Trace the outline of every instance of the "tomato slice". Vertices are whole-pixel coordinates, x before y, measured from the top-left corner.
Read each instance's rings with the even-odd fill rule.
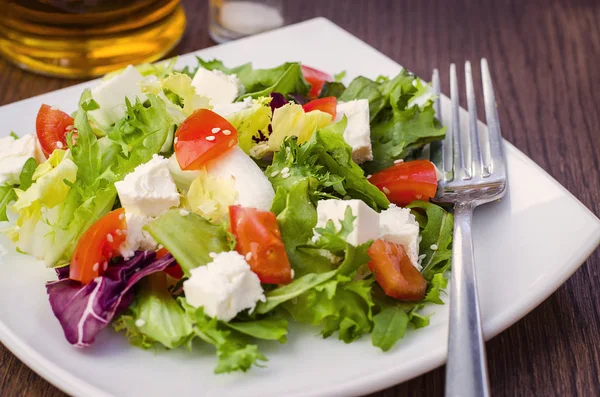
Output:
[[[206,109],[199,109],[187,118],[179,127],[176,133],[175,150],[176,158],[182,170],[196,170],[201,168],[209,161],[219,156],[230,149],[238,143],[238,135],[237,131],[227,120],[216,113]]]
[[[291,267],[280,233],[275,214],[268,211],[262,211],[252,208],[247,208],[238,205],[229,207],[230,220],[232,232],[236,238],[236,251],[245,257],[253,272],[257,274],[262,283],[273,284],[286,284],[292,282],[292,274]]]
[[[79,241],[75,249],[71,262],[69,278],[79,281],[83,284],[87,284],[97,277],[102,275],[108,266],[108,261],[119,254],[119,247],[125,242],[127,226],[125,218],[125,210],[121,208],[110,212],[99,219],[85,232]]]
[[[73,128],[74,119],[66,113],[43,103],[39,110],[36,119],[36,134],[45,155],[49,157],[55,149],[67,148],[66,136],[69,130]]]
[[[435,167],[429,160],[417,160],[413,161],[403,162],[394,165],[369,177],[368,180],[385,194],[391,202],[401,206],[407,205],[411,202],[417,200],[423,200],[427,201],[435,196],[437,189],[437,177]]]
[[[328,113],[335,119],[336,115],[336,111],[337,101],[336,97],[330,96],[331,97],[326,97],[313,100],[303,105],[304,112],[309,112],[315,110],[319,110]]]
[[[175,279],[179,279],[183,278],[184,274],[179,264],[175,263],[174,265],[169,266],[163,270],[167,274]],[[170,253],[164,248],[160,248],[160,249],[156,251],[156,258],[159,259]]]
[[[333,81],[333,77],[326,73],[310,67],[303,65],[301,67],[303,75],[306,81],[311,84],[311,88],[308,95],[311,98],[317,98],[319,95],[325,82]]]
[[[368,254],[371,259],[368,265],[371,270],[375,275],[377,281],[387,295],[398,300],[411,301],[421,301],[425,296],[427,283],[423,276],[412,264],[402,245],[378,239],[373,242],[368,250]]]

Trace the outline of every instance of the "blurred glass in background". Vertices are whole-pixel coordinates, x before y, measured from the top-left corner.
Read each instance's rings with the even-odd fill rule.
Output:
[[[8,60],[26,69],[43,74],[76,78],[97,76],[133,64],[155,61],[164,55],[178,43],[185,29],[186,21],[183,9],[177,0],[0,0],[0,54]]]
[[[209,14],[209,33],[212,39],[219,43],[226,42],[281,27],[285,24],[283,9],[285,2],[284,0],[246,0],[242,1],[234,0],[209,0],[210,7]]]

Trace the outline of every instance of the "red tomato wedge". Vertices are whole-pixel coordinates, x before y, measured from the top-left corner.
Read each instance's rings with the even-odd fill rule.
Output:
[[[237,131],[227,120],[216,113],[206,109],[199,109],[187,118],[179,127],[176,133],[175,152],[176,158],[182,170],[196,170],[201,168],[209,161],[219,156],[227,151],[237,144],[238,140],[238,135]]]
[[[375,275],[377,281],[387,295],[398,300],[411,301],[421,301],[425,296],[427,283],[423,276],[412,264],[402,245],[378,239],[373,242],[368,250],[368,254],[371,259],[368,265],[371,270]]]
[[[66,129],[73,129],[74,119],[66,113],[43,103],[38,112],[36,120],[36,134],[45,155],[49,157],[56,148],[62,149],[67,147],[66,136],[69,131]]]
[[[317,98],[319,95],[325,82],[333,81],[333,77],[326,73],[310,67],[303,65],[301,67],[303,75],[306,81],[311,84],[311,88],[308,95],[311,98]]]
[[[180,279],[183,277],[184,273],[179,264],[175,263],[174,265],[168,267],[163,271],[166,273],[170,276],[176,279]],[[160,249],[156,251],[156,258],[159,259],[170,253],[164,248],[160,248]]]
[[[105,215],[94,223],[83,235],[76,246],[75,251],[71,260],[69,278],[79,281],[83,284],[87,284],[92,281],[95,277],[101,276],[108,266],[108,261],[119,254],[119,247],[125,242],[127,226],[125,218],[125,212],[122,207]]]
[[[238,205],[229,207],[230,220],[232,232],[236,238],[236,251],[245,257],[253,272],[257,274],[262,283],[273,284],[286,284],[292,282],[292,274],[291,267],[282,239],[275,214],[268,211],[262,211],[252,208],[247,208]]]
[[[318,110],[322,111],[331,115],[334,120],[336,116],[336,112],[337,100],[334,96],[329,96],[331,97],[326,97],[313,100],[303,105],[304,112],[309,112],[314,110]]]
[[[396,164],[371,176],[368,180],[386,195],[390,201],[400,206],[404,206],[415,200],[423,200],[427,201],[435,196],[437,189],[437,177],[435,167],[429,160],[416,160]]]

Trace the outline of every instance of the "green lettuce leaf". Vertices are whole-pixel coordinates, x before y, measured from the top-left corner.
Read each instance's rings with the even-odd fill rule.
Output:
[[[133,345],[144,348],[149,348],[158,343],[170,349],[187,344],[192,336],[192,324],[183,309],[167,290],[166,275],[163,271],[148,276],[141,280],[134,300],[126,312],[117,318],[113,324],[115,330],[120,331],[124,330],[129,340]]]
[[[244,334],[236,331],[225,325],[216,319],[208,317],[204,312],[203,307],[195,308],[188,304],[184,298],[179,298],[179,302],[183,307],[188,317],[193,324],[193,331],[195,336],[212,345],[216,348],[218,362],[214,373],[226,373],[236,371],[246,371],[254,365],[260,367],[264,365],[261,362],[267,361],[266,357],[260,353],[257,346],[253,344],[249,344]]]
[[[297,277],[312,273],[322,273],[333,269],[333,265],[330,259],[322,255],[317,251],[306,247],[313,235],[313,229],[317,222],[317,215],[316,208],[311,199],[318,181],[312,178],[306,178],[299,181],[287,191],[281,187],[277,189],[272,209],[277,216],[277,220],[288,257]]]
[[[385,195],[367,180],[362,169],[352,160],[351,149],[344,141],[343,134],[347,123],[345,116],[340,122],[332,124],[314,133],[308,142],[299,145],[296,139],[290,138],[285,140],[280,151],[274,155],[273,162],[265,172],[275,189],[282,187],[287,190],[299,180],[309,177],[315,177],[319,182],[319,188],[317,189],[322,196],[344,198],[360,199],[376,210],[388,208],[389,202]],[[289,171],[289,177],[281,177],[285,168]]]
[[[219,70],[227,74],[235,74],[245,88],[245,93],[236,100],[238,100],[248,97],[257,98],[263,96],[269,96],[270,93],[276,92],[286,95],[292,93],[306,95],[310,89],[310,84],[304,79],[301,68],[300,63],[285,63],[274,68],[266,69],[254,69],[250,62],[234,68],[228,68],[224,66],[222,62],[217,60],[207,61],[198,58],[200,67],[210,70]]]
[[[369,102],[369,110],[371,123],[376,118],[379,113],[386,105],[386,99],[381,92],[379,84],[363,76],[359,76],[352,81],[345,90],[338,98],[340,101],[345,102],[358,99],[367,99]]]
[[[281,317],[269,317],[267,318],[251,321],[229,322],[225,324],[230,328],[241,333],[257,339],[278,341],[283,344],[287,341],[288,325],[287,320]]]
[[[192,213],[183,216],[178,209],[171,209],[149,223],[145,227],[155,241],[165,247],[175,258],[186,276],[189,277],[191,269],[205,265],[213,260],[208,254],[233,250],[231,237],[223,227],[211,223],[199,215]]]

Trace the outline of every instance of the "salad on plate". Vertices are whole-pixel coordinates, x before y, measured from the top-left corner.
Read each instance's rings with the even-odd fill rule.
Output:
[[[293,61],[270,69],[256,69],[249,63],[231,69],[219,61],[198,59],[198,66],[176,69],[174,60],[152,65],[131,66],[106,76],[95,88],[84,90],[74,112],[44,103],[37,112],[35,134],[17,131],[0,140],[0,231],[11,239],[19,253],[31,255],[56,270],[57,279],[46,284],[50,306],[68,342],[80,348],[92,344],[99,333],[112,326],[137,347],[192,348],[199,342],[215,346],[217,374],[266,365],[267,358],[259,351],[257,340],[286,343],[289,321],[313,324],[324,338],[334,336],[346,343],[369,337],[375,347],[388,351],[412,328],[427,327],[430,317],[422,312],[426,304],[441,304],[450,265],[453,224],[452,214],[428,200],[435,196],[439,172],[429,160],[420,158],[422,148],[446,135],[432,108],[436,98],[429,86],[405,69],[395,77],[357,78],[344,85],[344,73],[334,76]]]

